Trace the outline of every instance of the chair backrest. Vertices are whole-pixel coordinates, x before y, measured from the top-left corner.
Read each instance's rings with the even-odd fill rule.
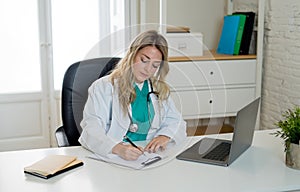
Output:
[[[100,58],[85,60],[72,64],[67,70],[64,76],[63,82],[62,93],[61,108],[63,128],[67,137],[70,146],[80,145],[78,139],[82,131],[80,125],[83,115],[83,111],[88,95],[88,89],[93,82],[99,78],[106,75],[113,69],[120,59],[121,58],[107,57],[103,57],[105,58]]]

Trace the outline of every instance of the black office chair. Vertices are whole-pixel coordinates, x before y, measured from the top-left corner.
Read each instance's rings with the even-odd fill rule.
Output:
[[[70,66],[65,73],[63,81],[61,103],[62,126],[57,129],[55,133],[57,143],[59,147],[72,146],[76,146],[80,145],[78,139],[83,129],[80,126],[80,122],[82,119],[84,106],[86,102],[88,94],[88,89],[93,82],[99,78],[108,74],[116,65],[119,62],[120,58],[108,57],[104,58],[100,58],[85,60],[75,63]]]

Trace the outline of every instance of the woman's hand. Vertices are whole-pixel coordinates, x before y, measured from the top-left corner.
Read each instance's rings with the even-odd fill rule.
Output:
[[[159,149],[164,150],[165,150],[167,145],[170,140],[171,139],[167,136],[161,135],[159,136],[158,136],[152,139],[147,145],[144,150],[150,152],[150,153],[154,152],[154,153],[158,151]]]
[[[139,159],[137,158],[144,153],[141,151],[144,151],[143,148],[139,147],[139,149],[136,148],[130,145],[122,144],[124,143],[120,143],[116,145],[115,145],[112,150],[112,153],[115,154],[119,155],[122,158],[126,160],[134,160]]]

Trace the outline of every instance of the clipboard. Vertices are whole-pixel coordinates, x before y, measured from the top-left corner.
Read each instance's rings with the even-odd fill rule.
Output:
[[[113,154],[110,154],[106,157],[104,157],[94,153],[94,154],[88,156],[89,158],[102,161],[109,163],[118,165],[138,170],[151,165],[163,159],[162,158],[159,154],[153,153],[144,152],[145,155],[141,155],[137,160],[133,161],[128,161],[124,159],[123,159],[117,155]]]

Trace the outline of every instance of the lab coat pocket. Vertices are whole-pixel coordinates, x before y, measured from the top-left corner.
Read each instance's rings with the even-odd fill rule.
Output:
[[[160,127],[160,121],[159,117],[160,119],[159,115],[155,115],[151,124],[151,126],[149,132],[152,133],[157,131]]]

